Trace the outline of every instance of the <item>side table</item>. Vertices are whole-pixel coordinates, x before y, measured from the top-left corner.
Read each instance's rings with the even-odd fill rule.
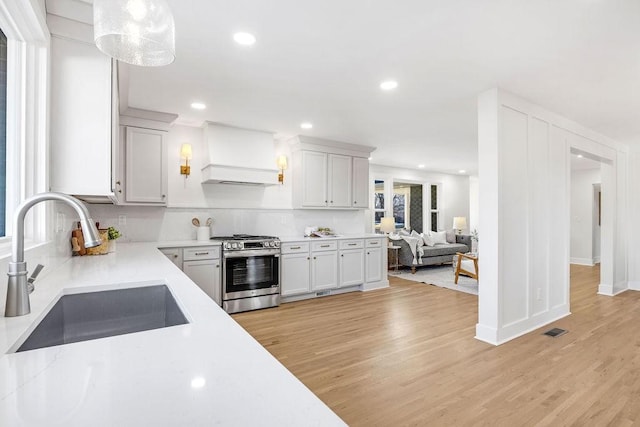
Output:
[[[392,245],[388,247],[388,270],[392,270],[398,271],[399,265],[399,252],[400,246],[396,246]]]

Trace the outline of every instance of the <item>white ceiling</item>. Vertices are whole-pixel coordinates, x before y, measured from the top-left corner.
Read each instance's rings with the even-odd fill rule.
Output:
[[[477,169],[476,96],[497,85],[624,143],[636,140],[640,135],[640,0],[447,0],[408,0],[393,2],[328,0],[313,2],[295,0],[169,1],[176,20],[177,60],[166,68],[131,68],[129,106],[180,114],[179,123],[198,125],[203,119],[250,128],[271,130],[281,135],[302,134],[379,147],[373,154],[373,163],[412,168],[424,163],[426,170],[457,173],[462,168],[473,174]],[[234,44],[232,34],[237,31],[253,32],[258,42],[249,48]],[[397,80],[400,86],[393,92],[380,91],[378,84],[389,77]],[[188,107],[192,101],[204,101],[209,107],[201,113]],[[302,120],[314,123],[312,131],[298,128]]]

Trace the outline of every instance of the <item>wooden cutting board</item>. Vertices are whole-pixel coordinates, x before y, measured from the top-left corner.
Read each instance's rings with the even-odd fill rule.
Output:
[[[84,245],[84,241],[83,234],[81,229],[76,229],[72,230],[72,236],[71,234],[72,239],[77,239],[77,243],[79,247],[78,254],[79,255],[86,255],[87,251]]]

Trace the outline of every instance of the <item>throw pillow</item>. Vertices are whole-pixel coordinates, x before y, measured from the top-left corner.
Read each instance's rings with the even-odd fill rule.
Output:
[[[421,235],[414,230],[413,229],[410,236],[416,238],[417,240],[417,245],[418,247],[422,247],[424,245],[424,241]]]
[[[399,232],[400,235],[403,236],[409,236],[411,235],[407,230],[403,229],[402,228]]]
[[[456,237],[454,228],[446,231],[446,239],[447,243],[456,243]]]
[[[429,246],[431,247],[435,245],[431,236],[431,232],[429,231],[426,232],[421,234],[425,246]]]
[[[440,231],[436,232],[431,232],[431,237],[435,245],[436,244],[447,244],[446,235],[446,231]]]

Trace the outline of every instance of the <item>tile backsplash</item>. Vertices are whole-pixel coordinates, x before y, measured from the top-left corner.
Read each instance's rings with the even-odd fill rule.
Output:
[[[211,235],[227,235],[236,233],[259,234],[281,236],[302,236],[306,226],[317,226],[330,227],[338,233],[365,233],[365,213],[361,211],[322,210],[262,209],[174,208],[135,206],[89,205],[92,217],[104,227],[113,226],[122,232],[122,241],[158,241],[191,240],[196,239],[196,230],[191,221],[195,216],[203,225],[208,218],[212,218]]]

